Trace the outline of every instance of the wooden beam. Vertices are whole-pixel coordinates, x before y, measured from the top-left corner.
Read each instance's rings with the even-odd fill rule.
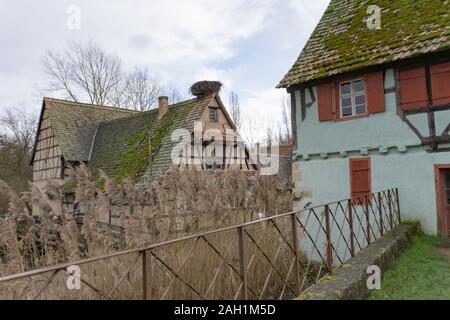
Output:
[[[303,122],[305,120],[306,116],[306,90],[308,89],[304,89],[300,91],[301,97],[301,121]]]
[[[450,130],[450,122],[444,130],[442,134],[442,135],[446,135],[449,134]]]
[[[292,136],[292,140],[294,148],[297,148],[297,113],[296,102],[295,91],[291,93],[290,92],[291,100],[291,116]]]
[[[53,167],[52,167],[41,169],[34,169],[33,172],[34,173],[48,171],[52,171],[57,169],[60,170],[60,165],[57,166]]]
[[[450,135],[446,134],[448,135],[434,136],[427,137],[422,139],[422,144],[427,145],[434,145],[446,143],[450,143]]]
[[[426,106],[418,108],[406,110],[402,110],[405,115],[412,115],[430,112],[436,112],[450,110],[450,104],[443,104],[445,105],[427,106]]]
[[[401,116],[402,119],[410,128],[416,135],[422,142],[423,137],[420,132],[411,122],[411,121],[404,115]]]
[[[44,148],[35,150],[37,151],[35,152],[44,151],[50,149],[59,147],[59,145],[57,144]]]
[[[32,163],[42,162],[58,158],[61,158],[61,155],[57,155],[57,156],[48,157],[43,159],[34,160],[34,162]]]
[[[427,109],[428,107],[427,116],[428,120],[429,132],[430,137],[435,137],[436,135],[435,119],[433,110],[431,112],[431,108],[433,104],[432,99],[432,90],[431,79],[430,66],[428,63],[425,67],[426,86],[427,96],[427,104],[428,102]],[[438,146],[435,144],[432,145],[434,149]]]
[[[450,148],[436,148],[438,149],[433,149],[427,150],[427,152],[432,153],[450,152]]]

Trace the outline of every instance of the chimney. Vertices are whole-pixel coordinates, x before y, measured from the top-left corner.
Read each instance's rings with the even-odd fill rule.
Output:
[[[158,119],[160,119],[167,113],[169,105],[168,101],[168,97],[166,96],[161,96],[158,98],[159,102],[158,115]]]

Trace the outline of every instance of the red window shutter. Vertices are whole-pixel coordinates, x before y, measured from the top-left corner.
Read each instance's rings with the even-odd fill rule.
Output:
[[[409,70],[400,72],[400,104],[402,109],[406,110],[424,107],[427,105],[426,81],[425,74],[425,68],[419,68],[417,69]]]
[[[330,121],[333,119],[332,102],[333,104],[332,96],[331,83],[326,83],[318,86],[318,105],[319,121]]]
[[[367,105],[367,109],[369,113],[380,113],[385,111],[384,83],[384,74],[383,70],[378,72],[370,73],[365,76],[366,88]]]
[[[432,97],[433,105],[440,105],[450,103],[450,62],[448,63],[434,65],[430,66],[431,83],[432,91]]]
[[[351,196],[352,198],[359,197],[363,197],[368,196],[370,202],[371,190],[371,167],[370,158],[353,158],[349,160],[350,174],[350,184]],[[355,198],[357,199],[353,199],[353,203],[364,203],[364,199],[360,198]]]

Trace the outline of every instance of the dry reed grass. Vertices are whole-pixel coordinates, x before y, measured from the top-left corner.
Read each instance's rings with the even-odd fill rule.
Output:
[[[7,218],[0,221],[0,275],[7,275],[65,262],[72,262],[124,249],[140,247],[173,237],[177,218],[184,217],[184,231],[191,234],[205,227],[202,221],[209,220],[209,227],[225,226],[252,217],[271,216],[291,210],[291,193],[276,191],[276,177],[255,176],[250,179],[237,169],[219,173],[171,168],[159,182],[147,181],[145,187],[140,187],[130,178],[116,185],[104,172],[100,174],[101,182],[95,182],[86,166],[82,165],[69,171],[67,182],[49,181],[41,185],[31,184],[28,192],[18,195],[11,191],[5,183],[0,183],[0,191],[9,195],[9,206]],[[234,298],[239,289],[237,235],[233,230],[219,234],[155,249],[154,253],[158,258],[153,259],[152,295],[156,298],[174,299],[187,298]],[[41,292],[49,278],[48,274],[0,285],[0,299],[31,299],[37,297],[47,299],[86,299],[99,298],[132,299],[141,297],[142,283],[141,261],[135,253],[81,266],[83,278],[100,292],[95,291],[86,284],[78,291],[70,291],[65,287],[66,275],[62,272],[57,273],[48,288]],[[284,274],[288,274],[290,252],[274,226],[266,223],[262,230],[260,224],[247,230],[265,251],[261,253],[247,236],[245,253],[249,260],[249,283],[252,288],[266,288],[265,297],[273,297],[282,291],[283,282],[276,281],[277,273],[267,282],[266,277],[272,268],[265,257],[276,257],[277,268]],[[75,202],[84,215],[77,217],[62,201],[67,186],[74,186]],[[98,222],[115,209],[118,213],[121,229],[121,237],[112,226]],[[160,216],[169,217],[169,225],[164,229],[156,222]],[[181,277],[177,279],[163,266],[163,261]],[[192,284],[202,296],[198,295],[182,281]],[[290,225],[280,221],[279,229]],[[221,260],[218,252],[227,258]],[[260,294],[259,289],[250,292]],[[184,260],[191,253],[189,261]]]

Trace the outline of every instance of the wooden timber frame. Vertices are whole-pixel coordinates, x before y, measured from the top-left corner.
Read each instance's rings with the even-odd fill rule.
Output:
[[[226,136],[224,135],[218,139],[214,138],[202,142],[201,146],[195,143],[195,138],[193,132],[191,135],[191,144],[184,147],[184,154],[189,155],[186,160],[190,159],[192,162],[191,167],[200,166],[201,170],[226,170],[230,169],[233,161],[235,165],[239,165],[239,169],[247,171],[258,170],[258,166],[250,162],[251,156],[249,151],[244,142],[239,140],[236,135],[232,144],[227,147]],[[213,160],[213,164],[207,164],[208,160],[204,158],[203,156],[206,148],[211,144],[217,142],[222,150],[222,155],[216,157],[213,155],[210,156],[209,160]],[[190,165],[183,162],[178,163],[179,168],[184,167],[189,169]],[[184,156],[180,156],[180,160],[183,160]]]
[[[54,131],[51,125],[47,110],[44,108],[40,117],[38,131],[37,131],[32,160],[33,172],[33,181],[36,182],[52,179],[63,179],[64,169],[64,159],[60,147],[57,142]]]
[[[434,63],[426,62],[425,64],[412,66],[411,68],[424,67],[425,71],[426,89],[427,105],[422,107],[406,110],[402,109],[400,98],[400,83],[399,79],[400,75],[400,69],[395,69],[395,87],[397,106],[397,114],[408,126],[421,141],[422,145],[431,147],[426,152],[446,152],[450,151],[450,148],[440,148],[438,144],[443,144],[450,143],[450,122],[445,128],[441,134],[436,131],[436,122],[435,113],[450,110],[450,103],[446,104],[436,105],[433,104],[430,67]],[[427,114],[428,130],[429,136],[424,136],[419,130],[407,117],[413,115],[417,115],[420,114]],[[436,63],[441,63],[441,61]]]
[[[440,144],[445,144],[450,143],[450,122],[446,127],[442,133],[436,132],[435,113],[450,110],[450,104],[437,105],[433,105],[432,100],[432,91],[430,77],[430,65],[445,63],[450,61],[450,50],[440,51],[422,56],[406,59],[394,62],[377,65],[354,71],[321,79],[313,80],[300,84],[292,85],[286,88],[287,93],[291,94],[291,121],[293,130],[294,144],[294,148],[297,149],[297,115],[295,91],[300,91],[302,117],[301,121],[303,121],[306,110],[311,104],[305,104],[305,90],[312,92],[311,88],[320,84],[362,74],[389,69],[394,69],[395,75],[395,89],[385,90],[385,94],[394,91],[396,94],[397,114],[408,126],[420,140],[422,145],[431,147],[426,152],[450,152],[450,147],[439,147]],[[424,67],[426,71],[427,105],[420,108],[416,108],[411,110],[402,110],[400,103],[400,95],[399,74],[400,70]],[[424,136],[420,133],[419,129],[415,127],[408,117],[408,116],[427,113],[429,132],[429,136]],[[318,98],[311,96],[313,101]]]

